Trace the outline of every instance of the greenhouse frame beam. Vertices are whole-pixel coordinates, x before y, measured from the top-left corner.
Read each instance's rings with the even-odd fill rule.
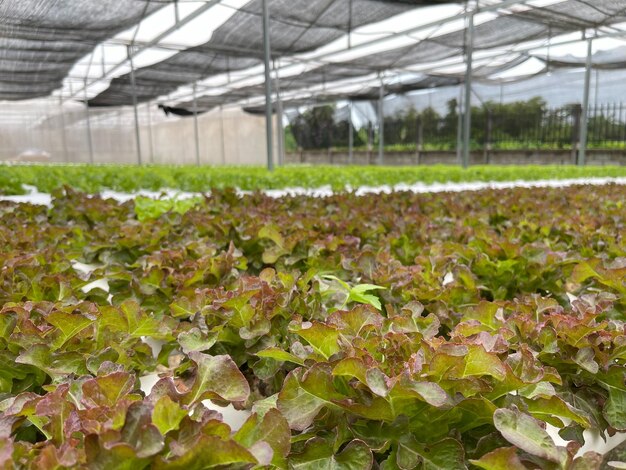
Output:
[[[379,140],[378,159],[378,163],[381,167],[384,163],[384,153],[385,155],[384,144],[385,139],[384,122],[385,118],[384,113],[384,108],[385,88],[384,83],[382,77],[380,78],[379,99],[378,105],[379,107],[378,111],[379,129]]]
[[[486,5],[478,7],[471,13],[465,12],[449,16],[427,24],[414,27],[404,31],[396,32],[390,35],[365,42],[361,44],[352,45],[351,50],[356,50],[374,45],[400,36],[412,34],[429,28],[445,24],[459,19],[466,18],[471,14],[493,11],[503,10],[512,6],[523,5],[532,0],[506,0],[496,4]],[[142,44],[135,54],[154,46],[159,47],[159,42],[167,35],[183,26],[188,22],[221,1],[219,0],[211,0],[191,14],[184,18],[178,23],[171,28],[149,42]],[[345,53],[345,49],[339,51],[329,52],[314,57],[302,59],[302,61],[311,62],[319,61],[337,54]],[[95,83],[110,75],[125,63],[125,61],[115,66],[111,69],[101,78],[94,79],[91,83]],[[252,75],[247,75],[232,83],[251,79]],[[73,97],[78,91],[71,93]],[[543,46],[533,46],[533,48],[538,48]]]
[[[214,6],[220,3],[222,0],[210,0],[202,6],[181,20],[174,23],[174,25],[151,40],[141,46],[130,56],[133,57],[144,51],[157,45],[162,40],[168,36],[178,31],[179,29],[192,21]],[[86,78],[86,83],[84,87],[86,88],[108,78],[128,61],[125,60],[118,63],[104,73],[99,77],[89,82]],[[70,99],[78,95],[82,91],[80,89],[74,92],[70,92]]]
[[[349,51],[353,51],[377,45],[401,36],[408,36],[426,30],[444,25],[454,21],[465,19],[470,14],[464,11],[462,12],[421,25],[417,26],[379,38],[374,39],[352,46]],[[471,14],[475,14],[493,11],[506,8],[517,5],[522,5],[533,0],[505,0],[498,4],[486,5],[475,9]],[[320,61],[341,53],[345,52],[345,50],[326,52],[318,56],[313,57],[308,61]],[[422,41],[416,41],[417,44]]]
[[[462,83],[459,87],[459,96],[457,104],[457,138],[456,153],[456,157],[458,164],[462,165],[462,161],[463,131],[463,111],[462,107],[463,97],[463,86]]]
[[[265,92],[266,111],[265,115],[266,119],[267,163],[267,169],[272,172],[274,168],[273,155],[273,127],[272,98],[271,69],[270,63],[271,59],[270,28],[270,20],[267,0],[262,0],[262,4],[263,14],[262,18],[263,24],[264,62]]]
[[[89,153],[89,160],[90,164],[94,164],[94,156],[92,135],[91,128],[91,123],[90,112],[88,104],[87,90],[86,85],[83,90],[83,94],[84,102],[86,109],[86,122],[87,134]],[[85,85],[87,82],[87,78],[90,72],[93,62],[94,57],[93,54],[90,58],[87,68],[86,75],[83,82]]]
[[[283,124],[283,107],[281,98],[277,96],[277,114],[276,112],[277,130],[276,128],[277,133],[278,157],[278,165],[282,167],[285,163],[285,136]]]
[[[465,19],[470,13],[464,11],[454,15],[414,27],[379,38],[364,42],[356,45],[352,45],[351,51],[373,46],[395,38],[401,36],[406,36],[432,28],[444,25],[454,21]],[[525,4],[531,0],[505,0],[498,4],[488,5],[475,9],[471,14],[482,13],[507,8],[512,6]],[[323,54],[314,58],[314,60],[319,60],[345,51],[336,51]]]
[[[222,164],[226,166],[226,152],[225,139],[224,116],[224,111],[223,106],[219,106],[220,114],[220,124],[221,146],[221,156]]]
[[[285,134],[283,124],[283,115],[284,113],[281,92],[279,75],[274,62],[273,66],[275,74],[276,112],[277,130],[276,128],[278,149],[278,165],[280,166],[284,165],[286,156],[285,146],[286,148],[285,139]]]
[[[138,108],[138,104],[136,90],[136,86],[134,65],[132,53],[130,44],[127,48],[127,53],[130,64],[131,69],[130,74],[132,94],[132,98],[134,117],[135,133],[136,143],[137,159],[138,165],[142,165],[142,154],[140,132]],[[84,91],[86,96],[87,90],[87,85],[85,85]],[[89,104],[86,102],[87,108]]]
[[[348,122],[349,132],[348,137],[349,159],[349,163],[351,166],[354,162],[354,135],[353,112],[353,102],[351,99],[349,102],[349,113]]]
[[[383,43],[394,39],[401,36],[409,36],[416,33],[433,28],[439,27],[454,21],[462,20],[467,18],[468,13],[464,11],[453,15],[401,31],[393,33],[383,37],[370,40],[356,45],[351,44],[350,51],[356,51]],[[474,10],[472,14],[488,12],[506,8],[517,5],[523,5],[533,0],[505,0],[498,4],[486,5]],[[320,66],[329,62],[323,62],[335,55],[346,52],[349,49],[342,49],[342,50],[323,53],[316,56],[303,58],[291,57],[289,59],[296,62],[303,63],[312,63],[319,62]],[[229,81],[229,85],[234,85],[244,82],[248,82],[255,75],[246,75],[236,80]],[[177,100],[182,100],[189,96],[188,94],[177,98]],[[286,64],[285,68],[294,64]],[[416,40],[416,45],[420,42]],[[363,58],[368,57],[365,54]],[[395,47],[388,50],[396,49]]]
[[[195,149],[196,165],[201,166],[200,159],[199,130],[198,121],[198,117],[197,94],[196,89],[197,87],[195,83],[193,85],[193,107],[194,129],[194,137]]]
[[[84,92],[84,96],[86,116],[86,122],[87,138],[89,154],[89,160],[90,164],[94,164],[94,157],[92,136],[91,129],[91,125],[90,112],[87,100],[87,90],[86,85],[83,90]],[[87,79],[85,79],[86,84]]]
[[[580,135],[578,157],[577,165],[584,166],[586,163],[586,155],[588,136],[588,123],[589,111],[590,89],[593,53],[593,38],[587,38],[587,58],[585,72],[583,99],[580,126]]]
[[[426,66],[414,65],[408,68],[402,69],[402,72],[413,73],[422,73],[426,74],[434,72],[443,67],[447,67],[459,65],[465,62],[465,56],[452,59],[446,59],[442,61],[438,61],[437,65],[430,64]],[[514,50],[500,51],[494,51],[480,58],[480,60],[491,60],[501,58],[513,53],[525,53],[548,47],[544,44],[535,44],[533,40],[533,43]],[[367,86],[373,82],[377,78],[370,78],[370,75],[355,78],[348,83],[343,82],[339,84],[333,82],[325,85],[330,91],[337,86],[351,86],[358,85]],[[580,38],[575,39],[564,39],[554,42],[549,46],[554,47],[573,44],[581,42]],[[626,31],[620,34],[613,32],[594,35],[594,39],[623,37]],[[303,90],[294,90],[290,95],[300,95]],[[256,102],[248,99],[246,104],[252,104]],[[239,106],[238,102],[229,103],[234,106]],[[460,96],[459,103],[462,103],[462,96]],[[258,100],[257,96],[251,100]],[[211,88],[207,86],[207,91]],[[480,51],[484,53],[489,51]],[[236,88],[231,89],[236,91]],[[461,160],[459,154],[459,161]]]
[[[470,160],[471,126],[471,110],[472,100],[471,96],[472,90],[473,56],[474,36],[474,11],[468,15],[466,51],[466,65],[464,103],[463,132],[463,141],[462,164],[464,168],[468,168]]]
[[[154,149],[152,121],[151,106],[152,102],[148,100],[147,105],[148,128],[149,140],[150,163],[154,164]]]
[[[63,97],[59,96],[60,115],[61,121],[62,130],[61,134],[63,150],[64,154],[64,158],[66,162],[69,162],[69,155],[68,151],[67,138],[65,124],[65,115],[63,107]]]
[[[529,52],[547,47],[555,47],[573,44],[581,42],[579,38],[574,39],[566,38],[554,42],[549,45],[536,43],[537,40],[527,41],[531,44],[527,44],[522,47],[518,45],[512,45],[516,48],[504,51],[497,49],[492,51],[488,50],[479,51],[484,54],[479,60],[489,60],[501,58],[511,54],[520,54]],[[404,67],[400,69],[396,68],[390,70],[411,73],[424,73],[426,74],[434,72],[443,67],[449,67],[461,64],[465,62],[465,57],[463,55],[452,58],[445,59],[436,62],[436,65],[430,64],[425,66],[417,64]],[[597,39],[604,38],[619,38],[626,36],[626,30],[619,33],[614,31],[608,32],[604,32],[599,29],[594,37]],[[362,77],[356,77],[354,82],[348,84],[353,85],[361,83],[365,84],[373,81],[373,78],[365,79]],[[327,86],[333,87],[333,83]],[[209,90],[213,87],[206,87]],[[599,32],[603,34],[596,34]]]

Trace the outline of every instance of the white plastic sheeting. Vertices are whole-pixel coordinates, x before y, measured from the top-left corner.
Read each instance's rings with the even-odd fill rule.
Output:
[[[375,186],[362,186],[358,188],[346,188],[347,191],[353,191],[358,196],[369,194],[388,194],[394,192],[432,193],[449,192],[477,191],[489,189],[534,188],[562,188],[579,185],[599,186],[611,184],[626,185],[626,177],[608,178],[582,178],[574,179],[525,181],[493,182],[440,183],[426,184],[422,183]],[[177,198],[184,199],[201,196],[203,193],[192,193],[168,189],[164,189],[158,192],[152,191],[140,191],[133,193],[126,193],[106,190],[99,195],[104,198],[110,198],[122,203],[133,199],[138,196],[157,198]],[[316,188],[308,188],[296,187],[281,189],[269,189],[261,191],[267,195],[274,198],[290,196],[326,197],[335,194],[330,186]],[[7,201],[51,206],[52,202],[51,194],[37,192],[35,188],[29,187],[30,193],[26,195],[12,196],[0,196],[0,201]],[[252,192],[237,190],[241,194],[249,194]]]

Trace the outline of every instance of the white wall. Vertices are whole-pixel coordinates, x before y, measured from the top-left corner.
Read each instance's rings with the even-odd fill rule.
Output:
[[[4,107],[11,110],[11,119],[5,118],[0,121],[0,160],[14,160],[27,149],[36,149],[50,154],[52,162],[90,162],[87,121],[84,106],[78,103],[69,103],[63,107],[51,105],[46,101],[44,106],[34,103],[0,103]],[[206,165],[266,165],[265,120],[263,116],[250,115],[239,109],[217,110],[198,116],[200,163]],[[193,117],[166,116],[155,106],[139,105],[139,111],[142,163],[171,164],[196,164],[196,153]],[[126,108],[93,109],[89,112],[94,163],[138,163],[136,144],[133,108]]]

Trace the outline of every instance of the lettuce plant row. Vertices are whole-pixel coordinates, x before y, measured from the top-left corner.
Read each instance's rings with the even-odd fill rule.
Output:
[[[626,432],[626,207],[625,186],[575,187],[564,189],[525,189],[430,195],[403,193],[362,196],[341,193],[328,198],[244,196],[225,188],[184,207],[149,210],[64,189],[55,192],[52,208],[0,202],[0,468],[171,469],[487,469],[601,469],[602,455],[580,451],[590,431],[608,436]],[[231,428],[207,401],[250,412],[242,427]],[[160,378],[151,390],[141,389],[141,379],[155,373]],[[545,428],[556,427],[568,446],[557,446]]]
[[[273,173],[259,167],[220,167],[154,166],[106,165],[98,166],[76,165],[2,165],[0,173],[0,194],[25,194],[24,184],[36,187],[41,192],[49,193],[66,185],[90,193],[96,193],[106,189],[127,192],[142,190],[158,191],[166,188],[191,192],[205,192],[211,188],[235,187],[243,190],[274,189],[294,187],[315,188],[326,186],[341,190],[349,187],[393,185],[398,184],[464,182],[481,181],[485,182],[500,181],[611,177],[626,177],[626,167],[614,166],[581,167],[573,166],[476,166],[466,169],[457,166],[367,167],[291,166],[277,168]]]

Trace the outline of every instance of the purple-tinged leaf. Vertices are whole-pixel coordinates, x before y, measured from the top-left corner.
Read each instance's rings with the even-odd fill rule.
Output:
[[[494,414],[494,425],[507,441],[532,455],[557,463],[561,463],[564,459],[564,455],[554,443],[552,439],[548,434],[538,423],[535,419],[516,410],[502,409],[498,409]]]
[[[14,447],[13,441],[8,437],[0,437],[0,468],[8,468],[15,463],[13,459],[13,455]]]
[[[463,347],[467,348],[467,355],[458,354],[453,350],[450,351],[452,354],[446,352],[438,353],[430,364],[431,374],[439,378],[463,379],[470,377],[475,377],[490,376],[499,381],[505,380],[507,373],[506,369],[496,354],[488,353],[481,345],[469,345]]]
[[[409,470],[418,467],[421,463],[421,467],[425,470],[445,470],[456,469],[460,470],[467,469],[463,447],[460,442],[454,439],[448,438],[433,444],[423,445],[419,443],[413,436],[409,435],[400,439],[397,450],[396,458],[396,462],[399,468],[403,470]]]
[[[440,407],[452,403],[451,399],[445,391],[438,384],[431,382],[421,382],[415,381],[404,376],[392,389],[390,393],[390,398],[392,399],[412,397],[417,398],[435,407]]]
[[[152,406],[145,402],[138,401],[130,405],[127,411],[124,425],[121,431],[121,437],[123,441],[131,445],[136,451],[137,457],[142,458],[152,457],[159,453],[164,447],[164,441],[163,436],[156,427],[152,423]]]
[[[76,410],[76,406],[72,402],[68,400],[69,386],[65,384],[60,386],[53,392],[49,393],[41,400],[36,404],[36,417],[45,417],[47,421],[43,428],[49,435],[51,440],[57,445],[63,444],[67,438],[66,433],[66,422],[71,413]]]
[[[574,358],[574,362],[584,369],[592,374],[597,374],[599,371],[599,364],[594,360],[595,356],[594,349],[590,347],[586,347],[579,350],[576,354]]]
[[[328,319],[328,324],[333,326],[340,330],[343,335],[349,337],[356,337],[361,336],[362,332],[367,331],[369,326],[377,331],[382,327],[383,319],[379,312],[368,306],[362,305],[347,311],[337,311],[330,315]]]
[[[150,460],[146,458],[139,458],[134,448],[129,444],[121,442],[116,442],[112,443],[106,442],[102,442],[98,435],[93,434],[86,437],[85,444],[88,468],[96,470],[106,470],[113,468],[123,470],[142,470],[146,468],[150,465]]]
[[[297,470],[366,470],[372,469],[373,461],[373,457],[371,451],[363,441],[357,440],[352,441],[340,452],[336,454],[331,444],[326,440],[319,438],[312,438],[307,443],[302,453],[294,454],[290,457],[290,468]]]
[[[191,389],[184,399],[184,403],[188,405],[194,404],[202,400],[214,398],[234,402],[243,402],[247,400],[250,393],[250,388],[248,383],[243,375],[237,366],[229,356],[212,356],[197,352],[191,352],[188,357],[196,364],[196,375],[193,385]]]
[[[218,337],[217,333],[204,334],[199,328],[192,328],[191,330],[181,333],[178,337],[178,342],[180,345],[182,350],[186,355],[193,351],[198,352],[206,351],[213,347],[217,341]]]
[[[363,384],[367,384],[367,366],[361,359],[354,357],[348,357],[341,360],[334,366],[332,373],[335,376],[340,376],[356,378]]]
[[[58,349],[71,339],[93,323],[94,321],[80,314],[73,314],[60,311],[55,311],[46,317],[46,321],[57,328],[59,333],[52,341],[51,345],[54,350]]]
[[[575,458],[570,468],[572,470],[600,470],[604,462],[603,456],[596,452],[590,451],[576,458]],[[609,467],[620,468],[610,464],[612,462],[608,462]],[[626,469],[626,464],[624,466]]]
[[[318,322],[314,322],[309,325],[304,325],[293,329],[292,331],[307,341],[317,353],[327,360],[332,356],[341,350],[338,341],[341,334],[339,330]]]
[[[388,379],[385,375],[380,369],[376,368],[372,368],[367,370],[366,375],[366,383],[372,392],[377,395],[382,397],[386,397],[389,393]]]
[[[484,470],[527,470],[527,467],[522,463],[517,454],[517,449],[512,447],[510,448],[500,448],[493,451],[476,460],[469,460],[472,464]]]
[[[291,433],[288,422],[277,409],[269,409],[262,418],[256,413],[251,416],[233,438],[243,446],[251,450],[255,456],[259,461],[261,456],[252,451],[252,447],[260,443],[263,443],[269,446],[271,452],[270,459],[270,463],[281,468],[286,466],[286,457],[288,456],[291,446]],[[263,450],[262,446],[259,450]]]
[[[278,396],[277,405],[279,410],[289,423],[291,428],[298,431],[303,431],[309,427],[317,415],[325,406],[336,407],[335,402],[345,398],[336,391],[333,385],[330,367],[319,363],[308,370],[299,368],[289,373]]]
[[[538,398],[531,400],[526,400],[525,402],[529,413],[534,417],[559,427],[563,427],[563,423],[559,419],[564,418],[570,420],[579,424],[586,428],[591,426],[590,422],[583,411],[574,408],[557,396],[554,396],[548,399],[544,398]]]
[[[264,358],[270,358],[282,362],[291,362],[300,365],[304,365],[304,361],[298,357],[288,352],[278,348],[267,348],[267,349],[257,352],[256,356]]]
[[[220,467],[225,468],[248,464],[258,464],[257,460],[252,453],[236,442],[231,440],[224,440],[214,436],[202,435],[194,446],[186,451],[184,455],[170,459],[159,457],[152,467],[155,470],[202,470]]]
[[[38,344],[21,353],[15,360],[16,363],[31,365],[43,371],[53,378],[60,378],[70,374],[82,375],[88,373],[85,362],[85,358],[78,353],[72,352],[52,352],[48,345]]]
[[[134,390],[136,378],[132,375],[124,372],[114,372],[114,373],[88,380],[82,385],[83,396],[81,402],[88,407],[113,407],[121,400]]]
[[[606,373],[598,374],[599,383],[608,391],[609,396],[602,413],[612,428],[622,431],[626,431],[626,375],[623,369],[619,367],[613,367]]]

